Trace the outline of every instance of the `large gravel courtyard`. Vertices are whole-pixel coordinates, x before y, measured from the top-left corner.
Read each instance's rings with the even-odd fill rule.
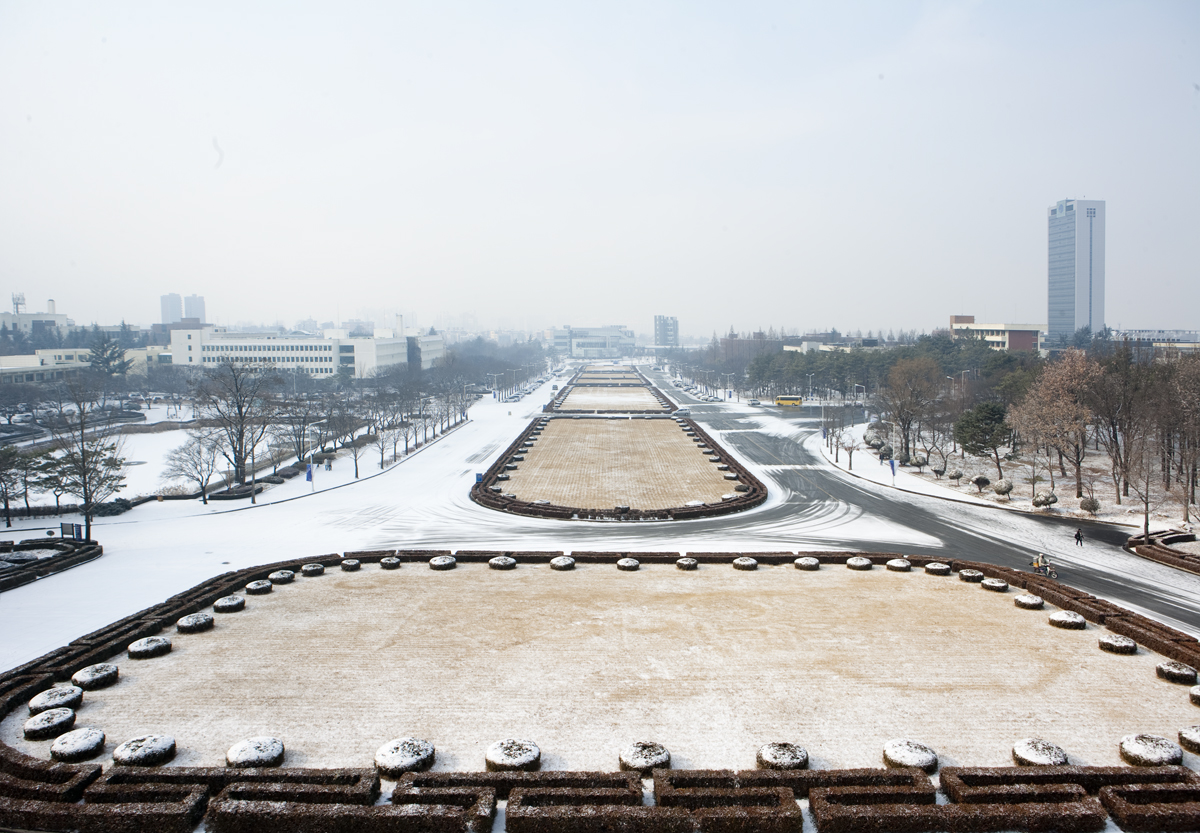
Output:
[[[552,505],[608,509],[619,505],[645,510],[679,507],[694,501],[717,503],[734,491],[734,486],[672,419],[561,419],[551,419],[541,436],[515,471],[506,472],[511,476],[504,489],[522,501],[548,500]]]
[[[1198,719],[1185,688],[1155,678],[1156,655],[1114,656],[1097,650],[1098,629],[1063,631],[1047,625],[1048,611],[1016,609],[1012,593],[991,593],[952,577],[849,570],[837,564],[807,573],[785,565],[741,573],[722,563],[683,573],[668,565],[644,565],[639,572],[620,572],[611,564],[580,564],[572,573],[524,563],[507,573],[471,563],[443,573],[415,563],[391,572],[371,563],[357,573],[332,572],[279,587],[267,596],[249,596],[244,612],[218,615],[215,630],[191,635],[170,634],[175,647],[170,655],[140,662],[118,657],[121,676],[115,687],[86,693],[77,724],[99,727],[108,735],[107,755],[117,743],[148,732],[172,734],[180,745],[176,765],[221,766],[228,746],[246,737],[270,734],[286,742],[288,766],[369,766],[376,748],[392,738],[410,735],[430,739],[438,748],[437,770],[480,770],[486,746],[503,737],[529,738],[541,745],[545,769],[614,770],[619,748],[639,739],[664,743],[678,768],[752,768],[757,747],[780,739],[803,744],[817,766],[880,766],[880,748],[892,737],[912,737],[937,749],[944,764],[1011,765],[1010,750],[1016,739],[1039,735],[1064,747],[1078,763],[1118,766],[1117,744],[1125,733],[1148,732],[1170,737]],[[50,743],[21,740],[24,709],[17,709],[0,727],[5,742],[46,760]]]
[[[645,387],[598,387],[576,386],[571,391],[560,406],[560,410],[666,410],[664,405]]]

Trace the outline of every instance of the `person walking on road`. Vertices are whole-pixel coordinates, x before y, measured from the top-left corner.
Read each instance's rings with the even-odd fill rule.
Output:
[[[1083,546],[1083,537],[1082,530],[1077,528],[1074,537],[1077,546]]]

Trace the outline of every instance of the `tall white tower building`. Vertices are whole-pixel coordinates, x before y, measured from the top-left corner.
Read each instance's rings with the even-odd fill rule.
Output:
[[[1048,324],[1050,346],[1056,346],[1064,339],[1069,341],[1077,330],[1088,326],[1093,334],[1105,328],[1105,202],[1101,200],[1063,200],[1048,209],[1049,244],[1048,249]]]

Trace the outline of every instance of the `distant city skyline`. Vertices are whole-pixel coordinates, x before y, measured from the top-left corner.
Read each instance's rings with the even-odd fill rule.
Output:
[[[483,329],[519,321],[528,331],[569,321],[627,322],[670,309],[685,336],[763,327],[931,330],[964,309],[987,321],[1042,321],[1048,306],[1045,207],[1061,198],[1103,198],[1115,214],[1106,242],[1106,324],[1116,327],[1200,328],[1200,269],[1194,234],[1200,214],[1200,106],[1200,3],[995,2],[702,5],[680,3],[396,5],[392,3],[166,6],[147,16],[106,0],[49,5],[17,0],[0,10],[0,210],[0,291],[56,298],[80,320],[155,322],[161,287],[197,288],[217,321],[376,318],[375,311],[416,310],[422,322],[472,316]]]

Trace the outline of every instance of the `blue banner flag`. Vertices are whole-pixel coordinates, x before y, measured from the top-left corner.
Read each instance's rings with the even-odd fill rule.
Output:
[[[890,462],[891,472],[891,473],[894,478],[896,471],[895,464],[895,460],[894,459],[889,461]]]
[[[313,468],[311,463],[306,466],[306,481],[313,481]]]

